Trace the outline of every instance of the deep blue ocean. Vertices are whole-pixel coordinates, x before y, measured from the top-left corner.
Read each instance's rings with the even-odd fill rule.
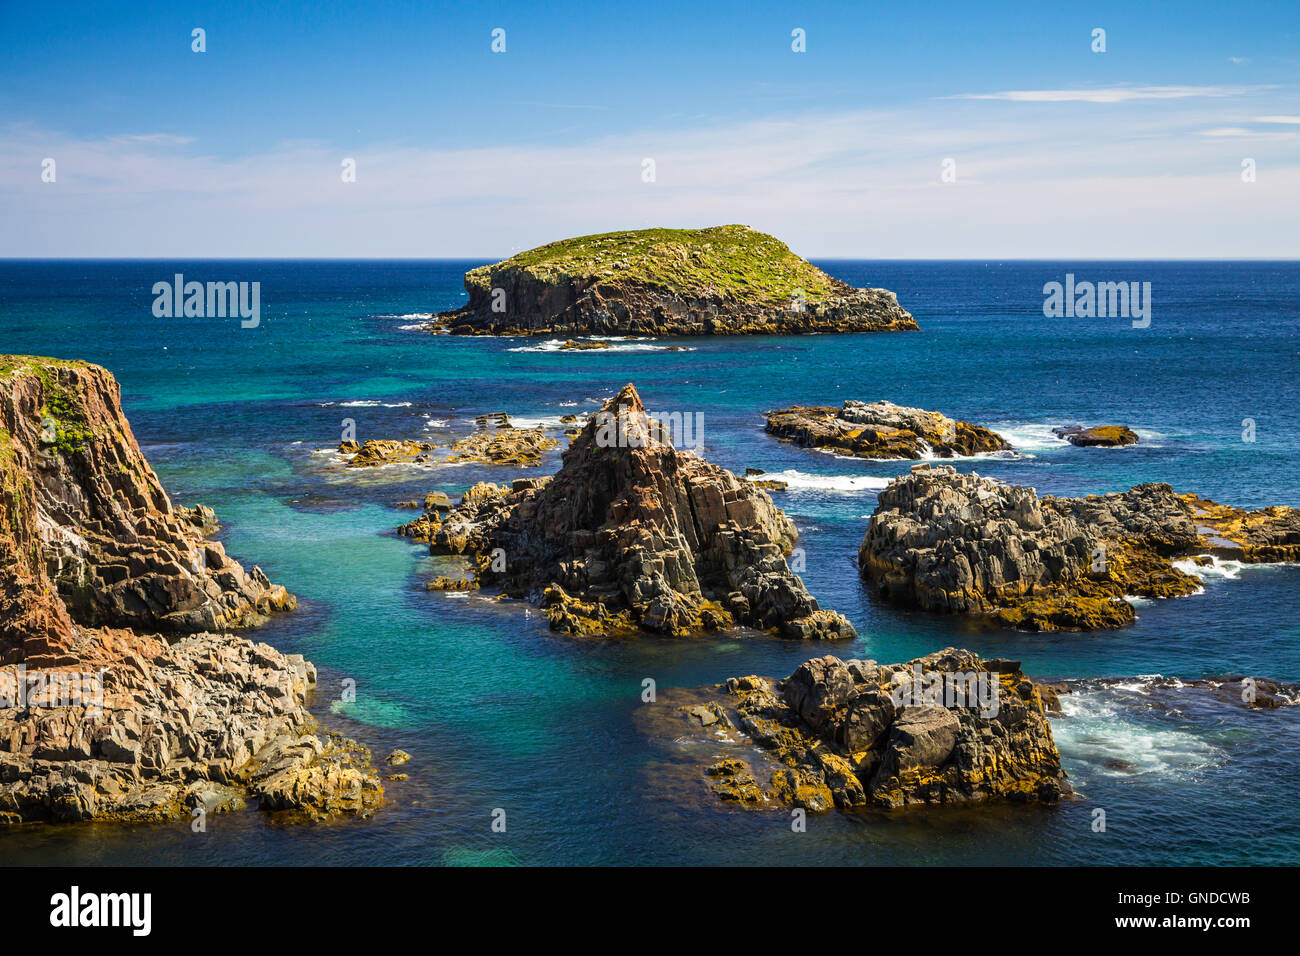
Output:
[[[1201,677],[1235,672],[1300,682],[1299,567],[1218,567],[1195,597],[1141,604],[1133,627],[1102,633],[1021,634],[879,605],[860,585],[854,561],[878,489],[910,463],[853,461],[780,443],[763,433],[763,411],[780,406],[880,399],[932,409],[1003,432],[1022,454],[955,462],[959,467],[1060,495],[1107,492],[1158,479],[1235,506],[1300,505],[1296,452],[1300,452],[1300,263],[818,261],[851,285],[891,288],[922,325],[920,333],[616,341],[608,351],[561,352],[547,339],[433,337],[417,329],[428,314],[463,302],[462,273],[478,261],[0,262],[0,351],[90,359],[116,374],[134,432],[174,502],[215,507],[227,551],[297,594],[300,609],[249,635],[315,661],[322,677],[312,707],[326,724],[355,736],[381,757],[396,747],[410,752],[409,781],[387,784],[390,803],[370,820],[309,827],[274,823],[254,811],[210,818],[204,835],[178,826],[34,826],[0,832],[0,863],[99,864],[1236,864],[1300,862],[1300,709],[1252,712],[1187,695],[1157,698],[1141,691],[1143,676]],[[555,426],[563,413],[591,411],[626,382],[635,382],[651,411],[702,413],[704,455],[729,469],[762,468],[791,484],[775,501],[797,521],[806,555],[805,583],[822,604],[847,614],[862,636],[852,644],[812,645],[759,636],[581,642],[559,636],[523,604],[425,591],[436,564],[424,548],[393,533],[414,514],[394,506],[438,488],[455,495],[477,480],[509,481],[521,471],[478,466],[412,466],[345,472],[333,452],[349,418],[359,438],[458,438],[481,412],[507,411],[519,422]],[[1083,686],[1052,725],[1077,797],[1054,808],[1012,807],[810,817],[806,833],[793,833],[785,813],[728,810],[709,798],[683,746],[648,730],[641,681],[651,676],[663,695],[745,674],[787,675],[803,660],[826,653],[896,662],[951,645],[1018,660],[1039,679],[1134,678],[1127,690]],[[245,330],[236,319],[154,318],[152,286],[180,272],[189,280],[261,282],[261,325]],[[1070,272],[1079,280],[1151,282],[1151,326],[1139,330],[1126,318],[1044,318],[1042,286]],[[1127,423],[1143,440],[1126,449],[1077,449],[1052,437],[1052,425]],[[357,702],[338,702],[343,680],[356,680]],[[506,810],[506,833],[490,828],[496,808]],[[1106,810],[1106,832],[1093,830],[1096,808]],[[536,473],[556,470],[558,451]]]

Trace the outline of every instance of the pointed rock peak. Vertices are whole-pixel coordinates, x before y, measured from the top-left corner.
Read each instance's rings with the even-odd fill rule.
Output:
[[[633,383],[628,383],[619,391],[617,395],[604,406],[604,411],[616,411],[620,409],[627,409],[632,411],[645,412],[645,408]]]
[[[664,444],[671,448],[670,436],[660,423],[650,418],[634,385],[629,382],[590,419],[579,442],[585,445],[594,444],[596,448],[621,450],[656,448]]]

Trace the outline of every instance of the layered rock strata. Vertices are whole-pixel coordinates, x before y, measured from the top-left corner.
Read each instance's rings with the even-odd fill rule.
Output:
[[[920,465],[882,490],[859,551],[860,574],[882,597],[900,604],[949,613],[986,615],[1007,626],[1037,630],[1108,628],[1128,624],[1136,615],[1126,596],[1175,597],[1200,592],[1200,578],[1174,565],[1177,559],[1212,560],[1213,556],[1250,562],[1297,560],[1300,555],[1300,513],[1288,507],[1246,512],[1176,492],[1166,483],[1144,483],[1126,492],[1079,498],[1041,497],[1031,488],[1006,485],[975,474],[959,474],[949,466]]]
[[[255,567],[248,573],[208,536],[217,529],[211,509],[174,507],[142,454],[121,411],[118,385],[106,370],[86,363],[0,355],[0,774],[0,820],[163,820],[232,808],[251,798],[267,809],[289,809],[310,817],[369,812],[383,797],[363,750],[346,740],[319,733],[305,703],[316,671],[303,659],[222,631],[257,624],[296,601]]]
[[[794,525],[763,491],[689,451],[675,449],[662,428],[647,415],[635,388],[628,384],[587,423],[564,452],[562,469],[551,478],[516,480],[509,488],[482,482],[466,492],[458,506],[439,517],[430,537],[433,554],[464,556],[477,583],[541,603],[553,628],[580,636],[642,631],[679,635],[744,626],[800,638],[845,638],[856,634],[843,616],[821,609],[785,561],[797,538]]]

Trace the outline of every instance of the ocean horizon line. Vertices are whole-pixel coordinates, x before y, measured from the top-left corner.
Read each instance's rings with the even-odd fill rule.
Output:
[[[151,262],[278,262],[283,263],[332,262],[336,263],[417,262],[446,263],[503,261],[511,256],[367,256],[349,257],[327,256],[128,256],[106,257],[99,256],[73,257],[0,257],[0,263],[105,262],[110,263]],[[802,257],[807,261],[838,262],[922,263],[1157,263],[1300,263],[1300,257],[1114,257],[1096,258],[1084,256],[1072,257],[990,257],[986,258],[904,257],[882,257],[835,255],[811,255]]]

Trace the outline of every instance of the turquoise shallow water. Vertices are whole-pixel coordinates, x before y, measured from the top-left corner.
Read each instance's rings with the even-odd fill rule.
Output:
[[[853,560],[878,488],[907,464],[850,461],[777,443],[763,433],[761,411],[788,404],[884,399],[931,408],[1002,430],[1026,454],[957,465],[1057,494],[1104,492],[1155,479],[1235,505],[1300,504],[1296,476],[1300,266],[1288,263],[818,263],[849,283],[893,288],[924,330],[908,334],[618,342],[610,351],[561,354],[541,340],[435,338],[413,331],[421,315],[459,303],[464,262],[229,262],[0,262],[0,350],[88,358],[117,374],[134,431],[174,500],[216,507],[228,551],[298,594],[301,608],[255,634],[282,649],[307,653],[323,674],[314,705],[323,718],[383,753],[396,746],[411,752],[410,781],[389,785],[390,804],[371,821],[305,828],[268,823],[254,812],[215,819],[201,836],[184,827],[36,827],[0,834],[4,862],[187,863],[1292,863],[1300,843],[1300,813],[1292,799],[1299,743],[1294,712],[1251,713],[1190,700],[1159,710],[1098,688],[1079,693],[1054,726],[1070,776],[1084,798],[1057,806],[813,818],[806,833],[793,834],[784,815],[726,811],[706,799],[677,745],[643,733],[642,678],[665,688],[702,686],[736,674],[784,675],[815,653],[901,660],[951,644],[1021,660],[1035,676],[1061,678],[1163,674],[1192,678],[1233,671],[1300,681],[1300,626],[1293,612],[1300,568],[1250,568],[1209,580],[1201,596],[1141,605],[1135,626],[1101,634],[1036,635],[994,630],[879,606],[859,585]],[[412,515],[394,503],[518,473],[476,466],[384,469],[381,475],[341,473],[330,460],[346,417],[361,438],[461,435],[474,415],[495,409],[542,422],[589,409],[630,380],[652,410],[703,414],[705,455],[734,471],[756,466],[789,479],[792,491],[776,500],[800,525],[810,591],[852,619],[863,637],[849,645],[818,647],[760,637],[579,643],[556,636],[525,606],[425,592],[434,559],[391,530]],[[234,320],[153,318],[151,285],[180,271],[189,278],[262,282],[262,326],[245,330]],[[1041,287],[1071,271],[1082,279],[1151,281],[1154,303],[1151,328],[1134,330],[1126,319],[1044,319]],[[1144,438],[1134,449],[1076,449],[1050,437],[1052,424],[1127,422]],[[356,704],[332,704],[344,679],[357,681]],[[493,809],[507,810],[507,833],[490,831]],[[1090,829],[1094,808],[1107,810],[1107,833]],[[1256,442],[1242,441],[1244,418],[1255,420]]]

